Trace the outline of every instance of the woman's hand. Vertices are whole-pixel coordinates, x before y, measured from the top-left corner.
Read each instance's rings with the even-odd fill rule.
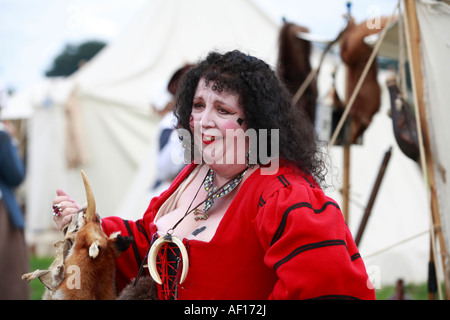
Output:
[[[54,220],[59,229],[61,230],[71,222],[72,216],[78,212],[82,208],[79,204],[73,200],[73,198],[60,189],[56,190],[57,195],[53,201],[53,208],[60,207],[59,214],[54,216]]]

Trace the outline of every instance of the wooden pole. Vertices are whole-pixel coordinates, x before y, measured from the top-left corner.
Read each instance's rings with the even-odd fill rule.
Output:
[[[435,242],[437,232],[439,239],[439,243],[441,251],[441,258],[444,274],[446,274],[445,256],[446,254],[445,244],[442,233],[440,229],[440,216],[435,184],[435,178],[433,164],[434,162],[431,150],[431,141],[428,124],[426,120],[426,108],[424,100],[423,76],[421,67],[420,48],[420,30],[417,18],[415,0],[404,0],[405,20],[409,61],[414,99],[414,103],[416,110],[416,117],[419,116],[417,123],[419,144],[421,149],[421,165],[425,182],[429,184],[428,195],[430,200],[431,212],[430,226],[431,242],[432,249],[434,256],[432,260],[436,261],[437,251]],[[442,300],[442,295],[438,272],[436,272],[439,296]],[[450,298],[448,280],[444,277],[447,298]]]
[[[434,259],[433,248],[431,241],[430,242],[430,257],[428,265],[428,281],[427,285],[428,293],[428,300],[436,300],[436,294],[438,285],[436,277],[436,264]]]
[[[358,247],[361,240],[364,231],[372,210],[377,195],[388,164],[391,156],[392,150],[392,146],[386,152],[379,170],[378,176],[377,177],[370,197],[367,205],[356,236],[355,239],[355,243]]]

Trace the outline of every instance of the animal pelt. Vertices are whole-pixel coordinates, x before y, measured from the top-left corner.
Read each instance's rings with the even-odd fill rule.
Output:
[[[297,35],[300,32],[307,33],[310,31],[306,28],[286,21],[279,32],[279,46],[277,66],[276,71],[278,76],[284,83],[291,94],[294,95],[301,86],[312,70],[310,62],[311,46],[310,42],[299,38]],[[315,76],[295,106],[299,108],[304,108],[313,124],[314,123],[316,107],[317,94],[317,80]]]
[[[54,243],[57,248],[54,260],[48,270],[39,270],[23,275],[22,279],[28,281],[39,278],[46,287],[43,299],[63,300],[62,299],[72,300],[116,299],[115,276],[115,259],[119,257],[121,253],[128,248],[132,238],[122,236],[118,233],[113,233],[108,238],[101,228],[101,220],[96,213],[95,202],[91,188],[83,172],[82,172],[87,198],[87,207],[84,211],[74,215],[65,233],[64,240]]]
[[[52,300],[52,292],[56,291],[65,276],[65,267],[64,262],[70,251],[75,240],[76,234],[80,226],[79,224],[83,221],[79,219],[82,213],[78,213],[73,216],[71,221],[67,227],[63,229],[64,239],[53,243],[56,248],[55,257],[52,263],[47,270],[35,270],[34,272],[25,274],[22,277],[23,280],[30,281],[34,279],[38,279],[45,285],[46,289],[42,298],[44,300]]]
[[[83,212],[73,216],[65,235],[65,239],[53,243],[56,248],[55,259],[47,270],[35,270],[34,272],[23,275],[22,279],[29,281],[37,278],[45,285],[46,289],[42,298],[44,300],[61,300],[116,299],[115,280],[114,275],[115,265],[114,261],[129,245],[131,238],[122,236],[118,233],[111,235],[108,239],[106,236],[100,240],[98,239],[93,241],[93,245],[88,246],[88,240],[82,240],[88,238],[85,234],[91,229],[89,225],[85,227]],[[78,286],[76,283],[76,273],[79,269],[80,281]],[[74,255],[74,252],[81,252],[82,254]],[[77,238],[83,241],[76,241]],[[77,270],[73,266],[80,268]]]
[[[379,28],[369,28],[367,21],[357,25],[352,17],[349,22],[341,41],[340,51],[342,60],[347,65],[346,94],[347,100],[351,96],[368,61],[373,49],[363,41],[366,36],[380,32],[387,23],[388,18],[381,18]],[[375,59],[371,65],[367,75],[357,95],[349,114],[351,122],[349,144],[356,143],[358,138],[361,136],[370,124],[375,113],[379,111],[381,96],[381,91],[377,79],[377,64]]]
[[[121,292],[116,300],[158,300],[158,297],[156,284],[152,278],[147,276],[139,278],[135,285],[134,278]]]

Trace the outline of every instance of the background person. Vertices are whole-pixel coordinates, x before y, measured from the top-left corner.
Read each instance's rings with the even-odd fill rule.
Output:
[[[25,178],[25,167],[19,155],[17,147],[17,143],[14,138],[14,128],[11,122],[1,121],[0,124],[0,300],[25,299],[29,299],[29,285],[21,279],[22,274],[29,272],[28,252],[24,235],[24,229],[25,223],[23,213],[16,199],[14,190],[22,183]],[[2,108],[6,105],[6,98],[0,99],[0,117]],[[0,92],[3,88],[0,85]]]

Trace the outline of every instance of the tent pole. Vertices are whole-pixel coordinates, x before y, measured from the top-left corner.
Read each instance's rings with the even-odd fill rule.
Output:
[[[420,30],[417,17],[415,0],[403,0],[405,11],[405,27],[407,39],[407,46],[410,63],[410,68],[416,114],[419,118],[417,122],[419,144],[420,148],[420,159],[425,183],[428,183],[427,194],[430,201],[431,208],[430,227],[431,245],[433,257],[432,261],[437,262],[436,233],[438,234],[441,253],[441,259],[443,267],[444,275],[446,274],[445,257],[446,253],[445,244],[442,233],[440,229],[440,216],[435,184],[435,179],[433,166],[433,162],[428,124],[426,120],[426,107],[424,102],[423,73],[422,75],[420,52]],[[442,294],[441,289],[439,272],[436,272],[438,286],[439,298],[442,299]],[[450,298],[448,282],[448,278],[444,276],[445,289],[447,298]]]
[[[428,265],[428,281],[427,285],[428,293],[428,300],[436,300],[436,294],[438,285],[436,277],[436,264],[434,258],[433,251],[433,247],[431,241],[430,242],[430,257]]]

